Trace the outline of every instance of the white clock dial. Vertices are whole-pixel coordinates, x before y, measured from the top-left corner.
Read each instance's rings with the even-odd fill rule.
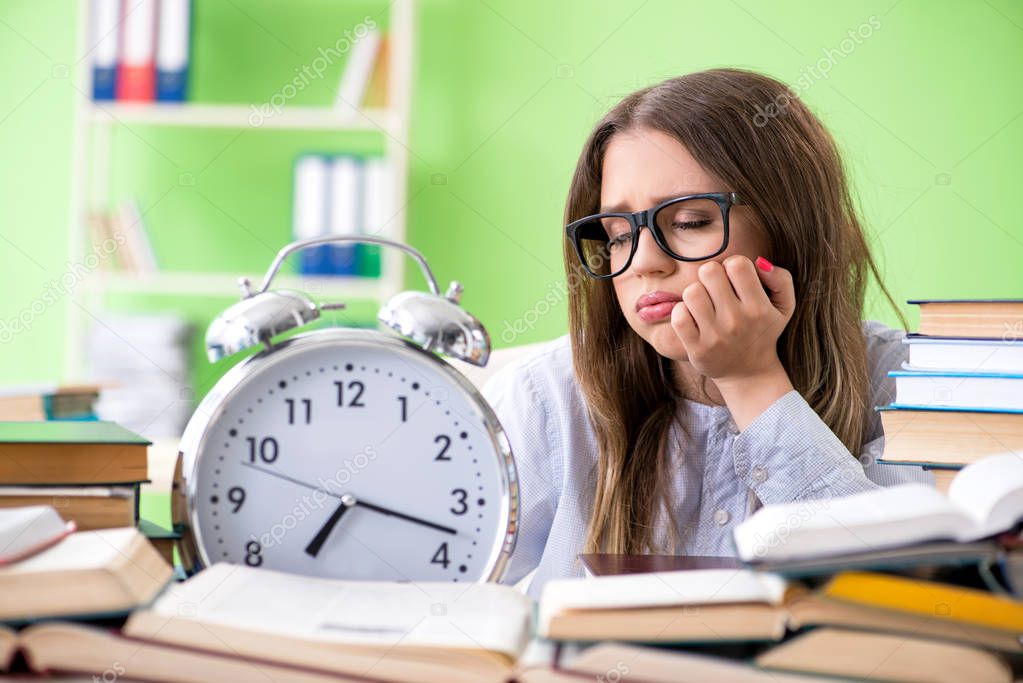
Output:
[[[262,357],[251,358],[221,381],[231,386],[213,393],[198,410],[204,414],[188,487],[192,523],[204,562],[226,561],[313,575],[356,579],[473,581],[490,578],[501,569],[514,538],[515,497],[514,472],[506,442],[489,409],[454,371],[401,341],[374,331],[318,331],[297,337]]]

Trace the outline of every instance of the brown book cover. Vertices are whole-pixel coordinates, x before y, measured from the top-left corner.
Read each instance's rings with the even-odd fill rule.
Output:
[[[7,485],[28,484],[101,484],[132,483],[147,480],[147,451],[150,441],[112,422],[94,421],[46,421],[42,422],[0,422],[0,481]]]
[[[702,556],[690,555],[641,555],[589,553],[579,555],[579,558],[589,573],[596,576],[703,569],[723,569],[742,568],[743,564],[735,557]]]

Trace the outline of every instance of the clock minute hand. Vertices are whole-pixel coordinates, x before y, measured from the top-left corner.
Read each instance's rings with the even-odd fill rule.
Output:
[[[355,505],[355,500],[353,496],[346,494],[341,497],[341,502],[332,515],[320,529],[304,550],[306,553],[315,558],[318,554],[332,531],[342,517],[346,510]]]
[[[383,514],[396,517],[431,528],[453,535],[457,535],[457,530],[453,528],[445,526],[403,513],[353,498],[354,504]]]

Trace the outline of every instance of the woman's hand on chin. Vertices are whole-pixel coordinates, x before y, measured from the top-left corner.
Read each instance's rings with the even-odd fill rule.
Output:
[[[795,298],[791,274],[787,270],[773,265],[761,257],[756,264],[745,256],[733,255],[721,262],[712,261],[702,265],[698,272],[699,281],[688,285],[682,294],[683,300],[672,310],[671,325],[686,348],[688,359],[695,370],[713,380],[729,408],[739,429],[743,429],[772,403],[793,388],[777,353],[777,341],[794,312]]]

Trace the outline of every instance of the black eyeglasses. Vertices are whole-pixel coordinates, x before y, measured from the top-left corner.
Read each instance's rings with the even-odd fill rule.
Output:
[[[718,192],[689,195],[665,201],[645,211],[597,214],[579,219],[566,226],[566,231],[586,272],[596,279],[607,279],[617,276],[629,268],[636,251],[640,229],[644,226],[649,228],[658,247],[669,256],[680,261],[697,261],[709,259],[721,253],[727,248],[729,236],[729,213],[732,205],[745,203],[736,192]]]

